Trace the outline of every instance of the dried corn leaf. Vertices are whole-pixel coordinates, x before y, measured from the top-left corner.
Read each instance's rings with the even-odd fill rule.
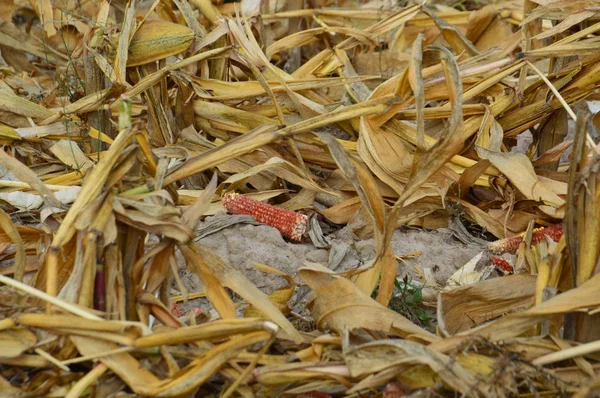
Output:
[[[597,151],[580,118],[571,163],[560,163],[571,143],[564,140],[576,111],[592,109],[600,81],[597,35],[600,30],[592,1],[507,0],[483,6],[482,2],[393,5],[381,1],[321,0],[304,9],[298,0],[236,3],[164,1],[8,2],[0,4],[0,140],[6,146],[0,174],[1,205],[0,264],[1,300],[0,328],[11,356],[1,356],[0,390],[8,396],[75,396],[131,393],[138,396],[239,395],[244,396],[361,395],[416,394],[427,392],[484,396],[585,394],[594,389],[597,357],[581,353],[597,350],[597,343],[575,345],[568,340],[597,341],[597,217],[596,195]],[[399,226],[438,228],[457,218],[479,239],[516,234],[535,226],[559,224],[565,212],[566,239],[522,248],[516,264],[538,275],[518,274],[442,291],[437,309],[440,338],[387,308],[398,274],[404,271],[391,246]],[[302,308],[304,289],[298,292],[293,324],[284,316],[295,298],[291,274],[287,286],[267,297],[244,274],[195,241],[249,218],[222,216],[204,219],[198,231],[193,230],[204,216],[225,211],[218,198],[226,190],[291,209],[321,213],[311,218],[312,234],[357,239],[375,238],[375,257],[366,259],[355,245],[318,243],[315,253],[309,243],[278,243],[313,257],[329,252],[331,269],[310,262],[299,274],[313,291],[309,313]],[[172,295],[203,299],[201,314],[219,314],[221,321],[199,316],[196,302],[189,316],[176,318],[169,312]],[[458,285],[479,279],[475,259],[451,278]],[[515,137],[530,129],[534,140],[526,155],[515,154]],[[248,311],[276,322],[237,318],[239,301],[250,304]],[[548,364],[573,357],[578,367],[531,368],[528,363]],[[195,276],[201,280],[203,292],[195,292]],[[48,372],[54,366],[71,372]]]
[[[415,325],[403,316],[381,305],[371,298],[349,280],[344,278],[334,279],[327,275],[306,269],[302,269],[299,274],[300,278],[314,290],[316,297],[308,306],[320,329],[329,329],[340,333],[346,329],[351,330],[362,328],[405,337],[411,336],[426,341],[436,341],[436,336]]]
[[[296,286],[293,277],[283,272],[263,264],[256,263],[256,268],[262,272],[281,276],[286,279],[287,285],[277,289],[270,293],[268,297],[271,302],[285,315],[289,315],[290,309],[288,306],[288,302],[293,296]],[[264,317],[264,314],[252,306],[248,306],[244,311],[244,318],[257,318]]]
[[[505,314],[521,310],[529,307],[533,304],[536,276],[518,274],[496,279],[492,279],[442,292],[440,296],[439,307],[442,313],[446,330],[451,334],[462,332],[489,321],[500,313]]]
[[[538,178],[531,164],[531,162],[525,155],[517,153],[508,153],[492,152],[482,148],[477,148],[480,158],[488,160],[505,175],[526,198],[542,202],[555,207],[560,207],[564,205],[565,201],[545,186]]]
[[[451,338],[434,342],[429,346],[433,349],[444,352],[456,347],[460,342],[474,335],[481,335],[493,341],[519,336],[542,320],[551,318],[554,315],[562,314],[580,310],[592,309],[600,306],[600,298],[592,293],[600,285],[600,275],[597,275],[581,286],[558,295],[528,310],[508,315],[482,326],[474,328],[458,334]]]
[[[37,343],[37,339],[34,333],[26,329],[18,328],[12,328],[0,331],[0,348],[2,353],[2,357],[7,358],[13,358],[18,357],[25,352],[33,347]]]

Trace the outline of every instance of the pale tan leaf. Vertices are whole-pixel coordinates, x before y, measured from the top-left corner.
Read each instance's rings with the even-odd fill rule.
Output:
[[[523,154],[517,153],[506,153],[494,152],[481,148],[477,148],[480,158],[488,160],[509,179],[522,194],[526,197],[533,200],[540,201],[546,204],[557,207],[564,205],[565,201],[546,187],[539,180],[534,170],[530,160]]]
[[[14,358],[19,356],[31,348],[37,343],[37,339],[34,333],[26,329],[20,328],[12,328],[10,329],[0,331],[0,351],[2,357],[10,358]]]
[[[536,277],[531,275],[518,274],[488,280],[442,292],[439,303],[447,331],[452,334],[468,330],[488,321],[491,316],[499,312],[506,314],[526,308],[532,305],[534,300]]]
[[[0,163],[2,164],[11,171],[22,181],[30,185],[34,189],[38,191],[48,203],[57,207],[60,207],[60,202],[55,195],[39,178],[32,170],[15,158],[6,153],[4,150],[0,150]]]
[[[436,336],[415,325],[403,316],[381,305],[371,298],[357,286],[346,278],[334,279],[327,275],[318,276],[313,271],[301,273],[302,278],[315,292],[316,297],[308,306],[320,329],[327,329],[342,333],[345,329],[352,330],[359,328],[363,328],[406,337],[411,336],[431,342],[437,340]]]

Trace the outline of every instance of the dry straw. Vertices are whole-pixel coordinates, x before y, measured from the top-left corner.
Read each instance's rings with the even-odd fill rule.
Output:
[[[503,1],[391,2],[342,0],[334,2],[184,1],[13,1],[0,3],[0,150],[0,211],[0,388],[2,396],[100,397],[123,394],[152,397],[215,396],[387,396],[393,391],[472,396],[582,396],[598,393],[600,220],[598,148],[593,141],[599,118],[588,115],[586,101],[596,101],[600,77],[599,23],[593,2]],[[357,268],[337,273],[321,264],[308,263],[293,276],[277,270],[279,264],[257,265],[258,271],[284,277],[287,285],[267,295],[195,237],[200,220],[225,210],[252,215],[293,240],[307,235],[327,248],[316,226],[362,221],[355,235],[375,239],[375,257]],[[490,248],[516,253],[511,275],[485,280],[471,269],[472,284],[431,292],[436,318],[429,326],[394,311],[390,303],[398,290],[398,261],[390,242],[395,229],[405,225],[433,228],[457,226],[456,218],[494,242]],[[172,314],[172,301],[205,298],[205,309]],[[179,272],[185,268],[201,280],[203,292],[189,291]],[[529,130],[534,142],[524,150],[513,151],[517,136]],[[570,119],[576,121],[575,137],[567,141]],[[317,213],[306,235],[307,212]],[[229,223],[248,222],[248,218],[231,217]],[[307,296],[308,302],[289,302]]]

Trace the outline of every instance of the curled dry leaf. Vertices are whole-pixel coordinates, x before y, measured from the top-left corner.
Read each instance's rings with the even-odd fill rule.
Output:
[[[429,342],[437,340],[435,335],[415,325],[403,316],[381,305],[371,298],[357,286],[349,280],[344,278],[335,279],[325,274],[312,270],[306,269],[300,271],[300,276],[315,292],[315,297],[308,307],[316,320],[318,329],[335,331],[340,334],[346,329],[351,330],[362,328],[403,337],[410,337]]]

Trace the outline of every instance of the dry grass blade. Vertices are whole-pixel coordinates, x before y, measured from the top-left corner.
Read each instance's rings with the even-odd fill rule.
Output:
[[[463,144],[462,135],[463,126],[462,103],[462,83],[458,73],[458,68],[451,53],[445,47],[436,47],[435,49],[441,52],[443,70],[446,78],[452,112],[449,121],[448,129],[443,136],[435,145],[419,158],[415,156],[413,171],[409,177],[410,182],[406,186],[404,191],[397,201],[397,206],[402,206],[406,200],[431,176],[436,172],[460,150]]]
[[[131,125],[131,105],[130,100],[122,97],[120,120],[121,131],[106,154],[88,176],[82,188],[82,191],[75,202],[71,207],[59,230],[56,234],[53,240],[53,247],[59,248],[70,239],[74,232],[72,225],[82,209],[100,193],[104,182],[108,177],[108,173],[125,147],[128,143],[134,132]]]

